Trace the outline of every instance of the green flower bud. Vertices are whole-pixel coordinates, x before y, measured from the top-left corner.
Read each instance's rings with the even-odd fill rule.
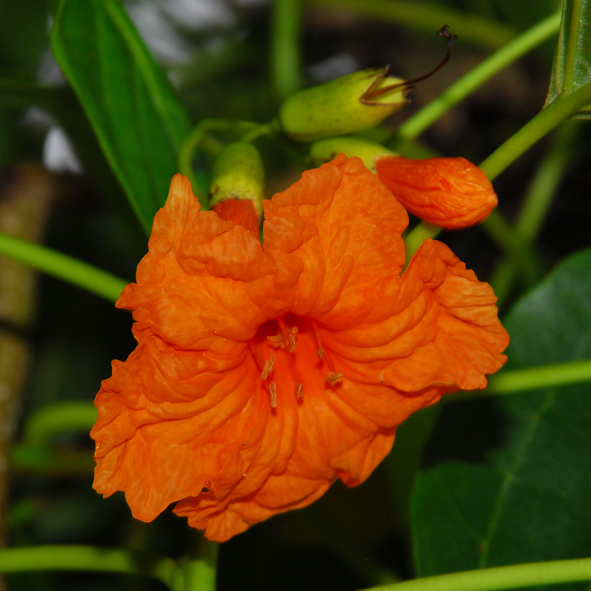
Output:
[[[316,167],[335,158],[339,153],[343,153],[348,157],[357,156],[361,158],[365,166],[372,172],[376,173],[376,159],[383,156],[396,156],[396,153],[377,143],[360,137],[349,136],[345,137],[336,137],[317,141],[312,144],[310,148],[310,155]]]
[[[217,157],[214,163],[211,177],[210,190],[210,208],[228,199],[250,200],[254,203],[257,214],[262,216],[262,201],[264,197],[264,172],[262,159],[257,149],[251,144],[244,142],[236,142],[226,146]]]
[[[276,122],[281,131],[294,140],[310,142],[324,138],[352,133],[375,126],[400,109],[408,102],[405,97],[408,90],[403,79],[387,76],[388,66],[381,69],[371,69],[357,72],[318,86],[301,91],[287,98],[281,105]]]

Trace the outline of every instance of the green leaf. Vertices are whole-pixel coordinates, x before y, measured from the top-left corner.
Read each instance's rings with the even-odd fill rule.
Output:
[[[591,452],[591,382],[575,385],[544,389],[500,398],[460,402],[446,406],[425,455],[425,464],[414,492],[412,515],[416,568],[420,576],[525,562],[585,557],[591,555]],[[562,263],[551,276],[518,303],[504,324],[512,337],[507,370],[591,358],[591,253],[590,249],[572,256]]]
[[[62,0],[51,34],[51,46],[57,60],[83,106],[106,157],[143,227],[149,233],[154,215],[165,201],[172,176],[177,172],[176,155],[181,142],[190,129],[189,120],[165,74],[153,59],[119,0]]]
[[[545,107],[562,95],[568,95],[585,85],[591,83],[591,0],[564,0],[561,26],[555,54],[550,84]],[[591,102],[579,109],[575,117],[587,119],[591,117]]]

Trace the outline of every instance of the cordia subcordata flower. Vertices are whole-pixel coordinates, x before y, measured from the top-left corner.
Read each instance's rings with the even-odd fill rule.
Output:
[[[486,387],[486,376],[502,367],[509,338],[499,321],[492,288],[481,281],[442,243],[426,239],[401,275],[406,253],[401,234],[409,222],[406,211],[382,182],[357,159],[340,155],[328,164],[306,172],[293,186],[264,202],[264,241],[228,215],[200,211],[187,178],[174,176],[166,205],[156,214],[148,252],[137,268],[137,281],[124,288],[116,307],[133,310],[136,349],[125,362],[113,361],[113,376],[103,382],[96,400],[99,418],[91,433],[96,443],[94,488],[105,496],[123,490],[134,517],[149,522],[170,505],[211,540],[223,541],[276,514],[311,504],[339,478],[349,487],[362,483],[391,449],[398,426],[416,410],[437,402],[445,393]]]

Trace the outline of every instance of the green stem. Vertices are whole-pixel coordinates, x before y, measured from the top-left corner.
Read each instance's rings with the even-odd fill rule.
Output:
[[[490,378],[488,389],[492,394],[507,394],[534,389],[567,385],[584,382],[591,381],[591,360],[582,360],[522,369],[503,372]]]
[[[340,11],[348,11],[382,20],[386,19],[433,35],[445,23],[452,25],[452,31],[463,40],[494,49],[501,47],[510,42],[516,34],[516,30],[503,24],[474,15],[460,12],[433,3],[423,2],[418,10],[416,2],[400,0],[308,0],[307,6],[313,8],[321,8],[325,7],[334,8]]]
[[[145,576],[157,579],[169,587],[176,569],[176,564],[172,559],[148,552],[87,546],[61,545],[46,546],[0,549],[0,572],[5,573],[40,571],[95,571],[126,574]]]
[[[591,382],[591,359],[589,359],[513,370],[503,371],[489,378],[488,387],[484,390],[460,392],[445,399],[450,402],[457,400],[470,399],[477,397],[487,397],[491,395],[504,395],[545,388],[557,387],[587,382]]]
[[[246,142],[252,143],[257,139],[263,136],[270,135],[276,133],[275,128],[275,122],[274,121],[264,124],[260,124],[249,131],[241,137],[241,141]]]
[[[300,0],[273,0],[271,19],[271,72],[272,82],[276,93],[280,98],[284,98],[297,91],[300,87],[300,75],[301,67],[300,46],[301,24],[301,11]]]
[[[24,429],[24,439],[26,443],[35,445],[47,443],[54,434],[74,430],[90,430],[96,421],[97,415],[97,410],[93,403],[80,401],[78,402],[67,402],[55,403],[38,411],[29,418]]]
[[[441,232],[442,228],[438,226],[424,222],[420,222],[413,230],[409,232],[405,238],[406,254],[407,261],[413,256],[426,238],[434,238]]]
[[[117,300],[122,290],[128,282],[82,261],[35,243],[20,239],[0,232],[0,255],[7,256],[38,270],[73,284],[113,302]]]
[[[490,180],[494,179],[518,158],[538,141],[558,125],[562,121],[572,115],[581,107],[591,100],[591,83],[588,83],[568,95],[561,95],[538,114],[482,162],[480,166]]]
[[[482,225],[487,232],[493,239],[503,250],[509,259],[515,261],[521,271],[528,286],[534,285],[538,281],[542,274],[542,267],[541,262],[532,248],[530,244],[507,223],[498,210],[494,210],[484,222]]]
[[[452,85],[448,89],[411,117],[398,129],[392,143],[396,145],[414,139],[429,127],[445,113],[472,93],[499,72],[558,32],[561,20],[561,13],[556,13],[532,27],[500,49]]]
[[[591,558],[531,563],[475,570],[416,579],[399,583],[377,587],[373,587],[363,591],[491,591],[529,587],[540,585],[556,584],[591,580]]]

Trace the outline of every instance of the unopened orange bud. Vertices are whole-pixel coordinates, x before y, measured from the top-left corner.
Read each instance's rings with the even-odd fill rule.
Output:
[[[386,186],[408,211],[425,221],[449,229],[460,229],[482,222],[497,205],[498,200],[491,183],[481,169],[463,158],[438,158],[414,160],[398,156],[386,156],[377,159],[377,174],[382,182]]]

